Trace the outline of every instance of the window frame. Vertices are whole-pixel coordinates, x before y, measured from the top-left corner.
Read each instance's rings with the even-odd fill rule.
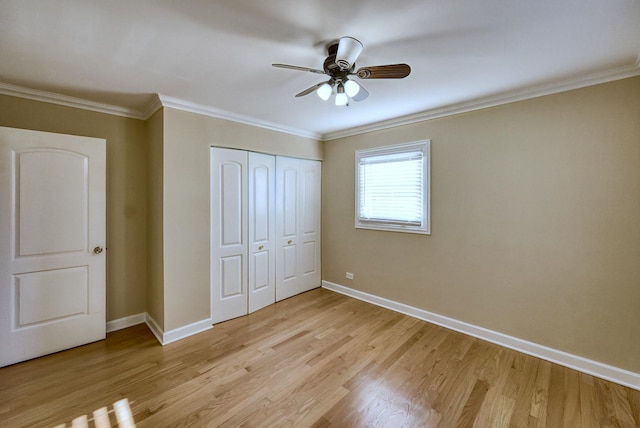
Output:
[[[358,150],[355,151],[355,228],[364,229],[422,234],[431,235],[431,220],[430,210],[431,204],[430,197],[431,193],[430,160],[430,139],[415,142]],[[389,221],[379,220],[373,220],[362,218],[360,211],[360,164],[361,159],[387,155],[400,154],[418,151],[422,151],[422,166],[423,170],[422,179],[422,219],[419,225],[411,224],[403,224],[390,219]]]

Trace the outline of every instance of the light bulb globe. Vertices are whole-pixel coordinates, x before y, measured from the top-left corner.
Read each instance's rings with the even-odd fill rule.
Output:
[[[356,82],[352,80],[347,80],[344,84],[344,88],[345,92],[349,97],[353,97],[357,95],[360,90],[360,85]]]
[[[327,83],[325,83],[319,87],[316,91],[317,95],[324,101],[328,100],[332,93],[332,86]]]

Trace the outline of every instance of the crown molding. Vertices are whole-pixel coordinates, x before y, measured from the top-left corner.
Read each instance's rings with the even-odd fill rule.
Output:
[[[229,112],[211,107],[194,103],[164,95],[158,93],[158,97],[163,107],[167,107],[189,112],[200,114],[216,118],[249,125],[261,128],[302,137],[317,140],[322,140],[322,134],[295,128],[288,127],[275,123],[256,119],[251,117]]]
[[[147,120],[154,114],[163,107],[161,100],[158,94],[153,94],[153,95],[147,106],[142,114],[144,120]]]
[[[403,116],[360,126],[323,134],[295,128],[242,115],[160,94],[154,94],[144,110],[136,110],[108,104],[91,101],[55,93],[22,87],[6,83],[0,82],[0,95],[7,95],[113,115],[142,120],[146,120],[162,107],[167,107],[284,133],[321,141],[328,141],[444,117],[525,100],[581,88],[640,75],[640,56],[635,64],[589,75],[574,79],[539,85],[516,91],[512,91]]]
[[[622,67],[577,78],[551,83],[539,85],[520,90],[506,92],[498,95],[479,98],[471,101],[451,105],[444,107],[432,109],[421,112],[365,125],[323,134],[322,141],[328,141],[391,128],[477,110],[511,103],[581,88],[640,75],[640,57],[634,65]]]
[[[0,95],[5,95],[86,110],[142,120],[147,120],[162,107],[167,107],[240,123],[320,141],[323,135],[317,133],[288,127],[282,125],[245,116],[167,96],[159,94],[154,94],[145,109],[141,111],[82,99],[55,93],[28,88],[0,82]]]
[[[138,119],[146,119],[142,113],[136,110],[126,108],[103,103],[96,102],[55,93],[18,86],[0,82],[0,94],[54,104],[102,113],[131,118]]]

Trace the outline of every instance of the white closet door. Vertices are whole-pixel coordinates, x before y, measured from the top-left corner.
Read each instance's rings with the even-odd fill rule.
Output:
[[[299,240],[299,275],[301,279],[300,291],[308,291],[321,285],[320,247],[321,205],[321,165],[320,161],[300,160],[300,176],[301,180],[299,198],[300,209]]]
[[[247,240],[247,212],[246,208],[247,192],[247,152],[238,150],[211,148],[211,267],[212,297],[211,306],[213,323],[216,323],[247,314],[248,309]]]
[[[275,169],[276,163],[275,156],[249,152],[248,202],[249,234],[248,252],[249,256],[249,283],[248,310],[250,314],[275,302],[275,225]]]
[[[276,263],[276,301],[282,300],[299,293],[300,285],[298,267],[298,213],[299,207],[298,198],[299,176],[299,160],[283,157],[277,157],[276,178],[276,240],[277,244]]]
[[[276,239],[277,243],[276,266],[276,300],[279,301],[320,286],[320,190],[321,168],[320,162],[282,157],[277,157],[276,178]]]

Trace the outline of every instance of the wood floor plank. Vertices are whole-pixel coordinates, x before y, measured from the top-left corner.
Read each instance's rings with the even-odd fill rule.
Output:
[[[108,334],[106,340],[0,369],[0,428],[51,427],[80,417],[127,397],[138,427],[341,427],[599,427],[639,427],[640,415],[640,391],[633,390],[326,290],[317,289],[275,304],[248,316],[215,325],[213,329],[162,347],[144,324]]]
[[[622,426],[634,426],[636,423],[630,401],[628,398],[628,389],[616,384],[611,384],[613,397],[613,402],[616,419],[620,424]]]
[[[637,394],[630,390],[627,390],[627,397],[631,411],[632,416],[634,422],[637,427],[640,427],[640,394]]]
[[[482,370],[480,379],[485,381],[491,386],[486,395],[476,419],[476,426],[481,427],[488,427],[493,426],[497,421],[505,419],[503,414],[506,410],[510,413],[509,407],[505,407],[506,400],[502,392],[515,356],[514,352],[506,349],[493,346],[489,349],[496,351],[488,354],[486,363]]]
[[[465,341],[459,342],[461,352],[451,359],[447,365],[447,374],[448,380],[442,384],[432,405],[442,416],[440,426],[457,426],[468,422],[470,417],[468,405],[476,387],[485,384],[473,374],[477,371],[480,360],[476,357],[482,352],[482,346],[478,346],[478,342],[469,337],[457,334]],[[481,406],[482,401],[477,403],[472,401],[473,407],[474,419]],[[477,398],[478,389],[476,389],[474,398]]]
[[[580,390],[581,425],[584,428],[596,428],[599,426],[598,421],[601,419],[598,414],[597,404],[595,394],[595,389],[593,379],[592,377],[584,374],[580,374],[580,382],[579,386]]]
[[[489,384],[485,381],[477,380],[463,408],[463,410],[455,425],[455,426],[460,428],[467,427],[473,427],[474,424],[483,402],[489,389]]]
[[[539,360],[538,362],[534,384],[534,389],[530,403],[530,421],[535,423],[534,427],[545,427],[546,425],[547,407],[549,392],[550,373],[552,364],[546,361]]]
[[[580,395],[579,379],[580,377],[578,372],[574,370],[565,370],[566,375],[565,378],[565,405],[563,412],[564,427],[571,428],[575,426],[574,420],[575,421],[581,420]]]
[[[548,426],[563,427],[565,422],[564,417],[564,411],[567,392],[565,381],[566,371],[563,367],[552,365],[550,374],[549,393],[547,409],[547,422]]]
[[[613,401],[614,398],[611,392],[612,384],[608,382],[598,379],[594,379],[594,382],[596,394],[596,402],[600,415],[598,423],[602,426],[608,427],[612,426],[616,427],[620,425],[616,422],[615,407]]]
[[[515,426],[526,426],[530,423],[531,409],[531,403],[536,392],[535,385],[537,370],[540,360],[520,353],[521,357],[520,361],[522,365],[510,372],[512,376],[511,380],[515,386],[510,397],[515,399],[515,405],[511,419],[511,424]]]

